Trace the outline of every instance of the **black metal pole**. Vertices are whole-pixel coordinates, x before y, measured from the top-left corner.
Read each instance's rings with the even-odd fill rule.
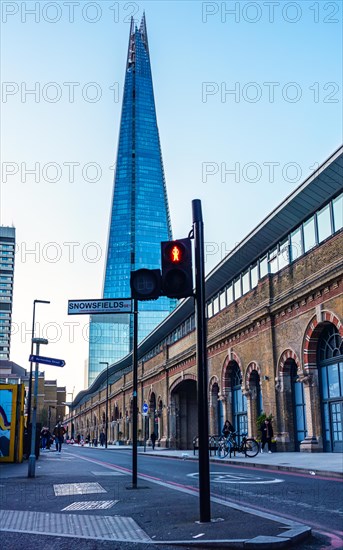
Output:
[[[132,487],[133,489],[137,488],[137,429],[138,419],[137,402],[138,380],[138,357],[137,353],[138,343],[138,302],[136,298],[133,301],[134,310],[133,339],[133,414],[133,431],[132,454]]]
[[[204,235],[201,202],[198,198],[192,201],[193,219],[193,226],[195,246],[195,276],[196,290],[195,294],[196,306],[196,318],[197,340],[196,348],[197,364],[198,390],[198,422],[199,444],[199,490],[200,512],[200,522],[211,522],[210,494],[209,456],[208,449],[208,438],[209,434],[208,425],[208,395],[207,388],[208,384],[207,361],[207,344],[205,309],[205,285],[204,262]]]
[[[34,363],[30,362],[30,373],[29,377],[28,396],[28,402],[27,427],[29,426],[31,418],[31,414],[32,392],[32,378],[33,364]],[[51,304],[50,303],[50,301],[44,300],[34,300],[33,305],[33,316],[31,336],[31,355],[33,355],[33,342],[35,330],[35,308],[37,303]]]
[[[28,400],[27,421],[27,427],[29,426],[31,419],[31,412],[32,390],[32,378],[33,364],[34,363],[30,362],[30,372],[29,376],[28,395]],[[32,323],[31,340],[31,355],[33,355],[33,341],[34,337],[35,321],[35,312],[36,300],[34,300],[33,305],[33,319]]]
[[[109,392],[108,385],[108,373],[109,363],[107,363],[106,371],[107,377],[106,376],[107,381],[106,386],[106,416],[105,435],[105,447],[107,450],[108,446],[108,396]]]

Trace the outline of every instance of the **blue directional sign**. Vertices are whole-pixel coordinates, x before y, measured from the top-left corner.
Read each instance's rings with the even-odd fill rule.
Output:
[[[31,362],[59,367],[63,367],[65,366],[65,362],[64,360],[46,357],[35,355],[30,355],[29,360]]]
[[[142,408],[143,414],[147,414],[148,412],[149,407],[147,403],[144,403]]]

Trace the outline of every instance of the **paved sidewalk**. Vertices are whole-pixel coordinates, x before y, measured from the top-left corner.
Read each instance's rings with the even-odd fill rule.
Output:
[[[270,454],[266,453],[260,453],[253,458],[245,457],[241,454],[223,459],[216,457],[214,453],[210,456],[210,461],[224,462],[236,465],[250,467],[289,471],[307,474],[331,477],[343,478],[343,453],[315,453],[293,452],[286,453],[278,452]],[[146,454],[151,454],[178,458],[198,460],[198,451],[188,450],[173,450],[156,447],[154,451],[151,447],[146,447]],[[131,446],[123,446],[109,445],[107,449],[114,450],[118,450],[132,448]],[[138,447],[138,453],[144,452],[144,447]],[[89,447],[95,450],[102,447]]]
[[[129,469],[114,466],[100,458],[94,447],[94,452],[81,456],[65,445],[60,456],[55,452],[43,452],[36,464],[36,478],[27,478],[28,464],[0,464],[0,525],[2,550],[25,548],[39,550],[53,546],[55,550],[67,550],[82,542],[83,550],[106,549],[130,550],[141,548],[145,550],[157,546],[166,550],[182,546],[188,548],[257,548],[261,550],[272,548],[288,548],[310,536],[310,527],[272,514],[263,513],[223,499],[213,498],[211,504],[211,522],[200,524],[198,492],[193,488],[164,482],[148,476],[139,475],[138,489],[132,489]],[[166,451],[155,449],[146,452],[168,456],[194,455],[181,451]],[[119,451],[127,447],[109,448],[109,453]]]

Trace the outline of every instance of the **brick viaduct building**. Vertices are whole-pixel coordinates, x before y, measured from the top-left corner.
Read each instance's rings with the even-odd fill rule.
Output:
[[[246,431],[257,437],[256,419],[260,413],[272,414],[278,450],[343,452],[343,261],[343,193],[343,148],[340,148],[301,185],[229,254],[206,278],[206,295],[208,326],[208,361],[209,433],[220,434],[224,420],[228,418],[240,432]],[[198,432],[196,380],[197,376],[195,344],[196,338],[193,298],[188,298],[140,344],[138,376],[139,440],[155,431],[159,445],[184,449],[192,447],[192,439]],[[130,441],[132,437],[132,357],[128,356],[109,368],[109,441]],[[106,371],[103,371],[88,389],[77,395],[65,420],[71,434],[96,437],[105,429],[106,409]],[[141,414],[144,402],[150,407],[147,418]]]

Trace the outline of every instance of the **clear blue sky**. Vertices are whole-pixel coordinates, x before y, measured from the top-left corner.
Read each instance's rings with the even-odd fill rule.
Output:
[[[88,356],[87,317],[70,318],[66,315],[68,299],[101,297],[104,264],[128,40],[130,14],[140,21],[144,8],[146,13],[158,119],[174,237],[180,238],[187,235],[191,227],[191,200],[202,199],[208,255],[206,265],[207,272],[220,261],[224,252],[230,250],[342,143],[342,2],[231,2],[174,1],[116,2],[112,0],[93,2],[2,2],[2,53],[1,62],[2,84],[2,145],[1,224],[16,226],[18,246],[16,259],[11,359],[28,367],[33,299],[50,299],[52,304],[37,306],[37,319],[42,324],[40,334],[50,339],[47,355],[65,359],[67,364],[63,370],[47,369],[47,375],[75,392],[82,388],[84,359]],[[36,166],[38,175],[24,174]],[[38,7],[34,14],[27,13],[36,3]],[[71,321],[79,323],[72,332]],[[225,171],[236,169],[236,175]]]

